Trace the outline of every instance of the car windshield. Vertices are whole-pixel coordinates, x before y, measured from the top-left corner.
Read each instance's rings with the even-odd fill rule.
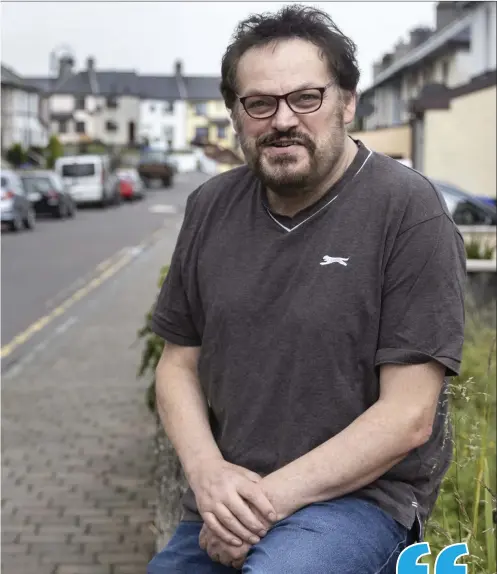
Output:
[[[158,150],[149,150],[142,153],[141,158],[141,162],[164,162],[167,160],[167,156],[166,152]]]
[[[32,176],[28,177],[25,176],[21,178],[24,185],[26,189],[30,192],[39,191],[43,192],[45,191],[49,191],[52,187],[48,178]]]
[[[95,175],[95,164],[91,163],[75,163],[71,164],[64,164],[62,167],[62,177],[84,177],[91,176]]]

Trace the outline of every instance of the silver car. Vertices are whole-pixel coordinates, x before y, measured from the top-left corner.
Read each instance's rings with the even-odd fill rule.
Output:
[[[0,174],[1,186],[0,207],[1,225],[2,229],[8,228],[16,233],[24,229],[34,229],[36,221],[35,211],[30,198],[18,175],[14,172],[10,170],[1,170]]]

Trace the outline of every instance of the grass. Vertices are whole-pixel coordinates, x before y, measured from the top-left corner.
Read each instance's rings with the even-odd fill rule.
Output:
[[[468,544],[469,556],[457,562],[468,565],[468,574],[497,574],[495,541],[496,531],[496,332],[495,299],[489,309],[479,310],[468,301],[466,305],[466,329],[461,372],[459,377],[452,379],[450,387],[451,414],[453,428],[454,460],[442,484],[436,506],[427,524],[425,540],[430,543],[432,554],[419,562],[431,564],[430,574],[435,574],[433,567],[438,552],[448,545],[463,542]],[[146,324],[138,333],[145,343],[138,375],[151,377],[147,393],[147,402],[151,411],[155,411],[155,389],[153,380],[155,369],[163,348],[163,342],[148,327],[151,311],[146,318]],[[161,271],[158,283],[160,288],[168,269],[167,265]]]
[[[430,543],[432,557],[424,562],[433,564],[438,552],[446,546],[466,541],[470,555],[458,563],[468,564],[468,574],[493,574],[497,573],[495,548],[496,480],[496,362],[495,302],[491,308],[479,313],[471,304],[467,305],[467,321],[461,375],[452,380],[450,389],[451,415],[453,428],[454,460],[443,482],[436,506],[427,526],[426,541]]]

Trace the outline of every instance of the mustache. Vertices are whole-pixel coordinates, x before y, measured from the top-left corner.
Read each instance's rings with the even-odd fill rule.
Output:
[[[290,130],[285,132],[273,132],[260,137],[257,141],[257,146],[260,147],[272,145],[279,142],[290,142],[305,146],[308,150],[314,151],[316,147],[313,141],[305,134],[294,130]]]

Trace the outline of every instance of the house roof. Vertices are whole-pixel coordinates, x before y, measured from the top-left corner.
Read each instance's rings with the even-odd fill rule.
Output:
[[[400,58],[387,68],[378,74],[372,85],[362,91],[363,95],[371,91],[389,80],[400,72],[420,62],[436,52],[444,46],[452,42],[465,42],[470,40],[470,32],[469,28],[474,14],[469,13],[463,17],[453,22],[434,34],[424,42]],[[477,2],[467,4],[477,4]]]
[[[25,79],[20,76],[11,69],[1,63],[1,83],[5,85],[13,86],[26,91],[39,91],[38,88]]]
[[[175,77],[169,76],[139,76],[138,78],[139,92],[141,97],[147,99],[172,100],[176,100],[181,98],[178,83]]]
[[[98,95],[133,95],[145,99],[175,100],[184,99],[201,101],[222,99],[220,88],[220,78],[215,76],[185,76],[179,77],[164,75],[139,75],[134,71],[101,71],[95,70],[96,86]],[[89,95],[95,93],[92,89],[89,72],[85,70],[74,74],[60,81],[56,78],[38,77],[25,78],[27,82],[38,89],[46,92],[60,94]],[[180,83],[184,84],[185,90],[181,88]]]
[[[210,76],[187,76],[184,78],[186,87],[187,95],[187,100],[210,100],[223,99],[220,90],[220,84],[221,78]]]

